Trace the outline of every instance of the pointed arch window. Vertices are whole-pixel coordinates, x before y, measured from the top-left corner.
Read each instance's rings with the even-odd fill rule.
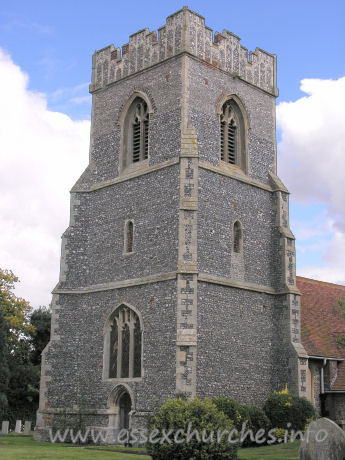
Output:
[[[108,344],[109,348],[107,368],[108,366],[108,378],[136,378],[141,377],[142,343],[142,330],[139,317],[132,309],[125,305],[121,305],[114,312],[109,322],[108,331]]]
[[[134,99],[129,108],[126,115],[124,125],[124,144],[123,167],[127,167],[131,164],[139,162],[148,159],[149,126],[149,113],[148,106],[144,99],[138,96]]]
[[[244,120],[240,109],[238,105],[233,99],[230,99],[224,103],[221,110],[220,119],[220,156],[221,160],[227,163],[238,166],[246,172],[245,141]]]
[[[242,240],[243,236],[241,223],[238,221],[237,220],[234,224],[233,229],[233,252],[236,253],[240,253],[242,250]]]

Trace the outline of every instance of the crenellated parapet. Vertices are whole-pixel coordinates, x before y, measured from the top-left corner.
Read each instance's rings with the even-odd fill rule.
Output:
[[[122,46],[122,50],[111,45],[94,53],[93,59],[92,82],[90,86],[90,93],[103,87],[179,54],[183,52],[187,52],[209,65],[213,66],[240,78],[272,94],[277,96],[276,79],[276,56],[268,53],[258,48],[248,56],[248,50],[241,45],[239,37],[225,30],[221,33],[216,32],[213,40],[213,31],[205,25],[205,19],[185,6],[183,9],[168,17],[165,25],[158,29],[158,39],[156,32],[151,32],[146,28],[130,36],[130,42]]]

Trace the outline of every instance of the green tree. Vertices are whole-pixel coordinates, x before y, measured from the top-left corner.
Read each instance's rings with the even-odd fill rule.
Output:
[[[30,317],[30,323],[34,328],[34,332],[30,333],[31,337],[31,344],[32,348],[31,353],[31,361],[33,365],[41,365],[41,354],[43,350],[49,341],[50,337],[51,317],[51,313],[50,308],[42,307],[42,306],[37,309],[33,311]]]
[[[8,418],[12,424],[16,418],[24,418],[34,420],[38,404],[40,373],[40,355],[49,339],[50,325],[50,311],[42,307],[32,313],[32,308],[27,301],[16,296],[13,292],[15,285],[19,280],[10,270],[0,270],[0,400],[0,416]],[[8,406],[6,412],[5,405],[7,400]],[[3,409],[1,415],[1,406]]]
[[[0,269],[0,303],[3,313],[8,325],[8,340],[9,352],[12,354],[16,352],[18,347],[21,348],[20,353],[23,353],[23,341],[34,333],[34,326],[30,322],[30,313],[32,308],[28,302],[23,299],[16,296],[13,292],[14,286],[19,280],[10,270],[4,270]]]
[[[2,306],[0,304],[0,417],[2,417],[7,409],[8,403],[7,394],[8,390],[8,386],[10,374],[8,363],[8,340],[7,331],[8,327],[6,321],[4,317]]]

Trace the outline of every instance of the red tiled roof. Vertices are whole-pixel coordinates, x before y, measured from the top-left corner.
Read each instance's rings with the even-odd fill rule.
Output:
[[[336,339],[341,337],[345,337],[345,320],[342,315],[342,310],[338,303],[340,299],[345,300],[345,286],[319,281],[301,277],[296,277],[297,285],[302,294],[301,303],[301,341],[306,350],[309,355],[338,358],[345,358],[345,348],[338,345]]]

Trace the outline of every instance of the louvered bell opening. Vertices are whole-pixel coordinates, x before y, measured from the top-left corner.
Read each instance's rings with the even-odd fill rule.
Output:
[[[147,118],[144,122],[144,159],[147,159],[148,157],[148,140],[149,122]]]
[[[221,156],[221,160],[225,161],[224,160],[224,146],[225,128],[225,122],[221,122],[220,129],[220,142]]]
[[[139,122],[135,122],[133,125],[133,162],[137,162],[140,161],[140,124]]]
[[[236,125],[235,127],[232,120],[228,128],[228,162],[232,164],[236,164]]]

